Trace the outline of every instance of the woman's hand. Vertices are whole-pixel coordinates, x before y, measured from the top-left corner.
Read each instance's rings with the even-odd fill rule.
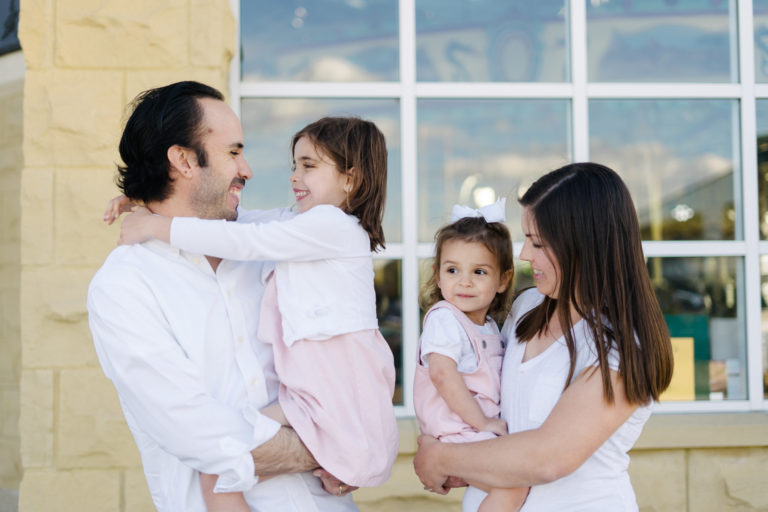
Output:
[[[439,450],[446,448],[436,438],[425,435],[420,435],[417,441],[419,446],[413,462],[415,471],[425,488],[423,489],[443,495],[447,494],[450,489],[446,484],[450,476],[443,472],[439,463]]]
[[[321,481],[324,489],[327,493],[338,496],[343,496],[352,492],[358,489],[358,487],[346,485],[326,470],[320,468],[313,471],[313,475],[318,477]]]
[[[113,224],[115,220],[119,217],[121,213],[129,213],[135,205],[129,198],[122,194],[110,200],[104,213],[103,220],[109,225]]]
[[[121,226],[121,232],[118,245],[128,245],[141,243],[153,238],[159,239],[168,242],[170,235],[170,226],[172,218],[152,214],[147,208],[135,206],[132,213],[125,218]]]

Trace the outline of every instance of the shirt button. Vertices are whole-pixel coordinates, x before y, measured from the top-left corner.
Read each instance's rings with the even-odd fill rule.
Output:
[[[244,337],[242,336],[238,336],[237,339],[238,342],[242,342],[244,341]]]
[[[258,378],[253,378],[251,382],[251,385],[254,386],[258,384],[259,380]]]

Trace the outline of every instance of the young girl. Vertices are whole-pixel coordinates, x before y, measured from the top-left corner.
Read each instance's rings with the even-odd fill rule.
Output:
[[[424,485],[444,494],[448,474],[473,484],[464,494],[464,512],[477,511],[484,494],[478,487],[510,487],[532,485],[522,510],[575,512],[587,510],[638,511],[638,507],[627,470],[630,451],[651,413],[651,405],[669,385],[673,363],[669,335],[646,268],[636,211],[628,190],[616,172],[598,163],[575,163],[545,174],[530,186],[520,200],[525,241],[519,258],[530,263],[536,286],[518,295],[502,330],[508,345],[502,367],[501,414],[508,422],[510,435],[479,443],[448,445],[423,435],[413,464]]]
[[[428,310],[424,320],[414,385],[414,405],[421,432],[446,442],[459,443],[489,439],[507,434],[507,423],[499,418],[500,382],[501,363],[505,347],[496,322],[504,319],[510,306],[512,291],[511,283],[514,271],[512,245],[508,229],[503,225],[505,203],[504,199],[479,211],[460,206],[454,206],[451,224],[440,229],[436,235],[436,251],[432,275],[426,285],[422,307]],[[509,489],[497,488],[490,492],[481,509],[485,512],[518,510],[526,498],[527,488]]]
[[[293,428],[321,466],[345,484],[339,485],[338,495],[346,494],[351,486],[376,486],[387,480],[398,449],[398,434],[392,402],[395,376],[392,352],[378,330],[371,252],[384,246],[382,222],[386,185],[387,155],[384,137],[373,123],[355,118],[324,118],[303,128],[292,138],[293,170],[290,178],[298,214],[287,220],[258,224],[157,216],[140,207],[122,223],[120,244],[133,244],[155,237],[185,251],[234,260],[275,260],[274,272],[267,276],[259,323],[259,338],[273,345],[276,372],[280,381],[279,404],[262,412]],[[203,478],[203,487],[209,511],[232,507],[232,497],[211,492],[216,477]],[[249,510],[240,494],[239,508]]]

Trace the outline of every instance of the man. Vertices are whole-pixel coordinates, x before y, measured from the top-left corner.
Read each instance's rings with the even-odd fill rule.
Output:
[[[218,474],[216,492],[243,492],[252,511],[357,511],[347,488],[329,477],[323,482],[334,495],[325,492],[319,479],[307,471],[318,466],[293,431],[260,414],[258,410],[276,400],[278,384],[270,347],[256,340],[258,314],[266,271],[264,263],[226,261],[177,250],[155,239],[144,244],[116,247],[92,280],[88,295],[89,321],[101,367],[116,387],[127,422],[138,445],[152,498],[159,511],[205,511],[198,473]],[[240,122],[217,90],[195,82],[181,82],[144,92],[138,97],[120,141],[119,186],[128,198],[142,201],[153,212],[165,215],[262,222],[282,217],[284,210],[248,212],[248,219],[237,219],[241,191],[252,173],[243,156],[243,138]]]

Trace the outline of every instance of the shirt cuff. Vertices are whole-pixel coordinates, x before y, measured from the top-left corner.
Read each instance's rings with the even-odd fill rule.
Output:
[[[214,488],[214,492],[220,493],[233,492],[243,492],[252,488],[258,481],[258,477],[255,473],[255,468],[251,451],[274,437],[281,428],[281,424],[259,412],[258,408],[249,405],[243,411],[243,415],[247,422],[253,426],[253,435],[250,446],[246,446],[240,441],[230,437],[223,439],[221,445],[223,451],[240,457],[236,467],[220,475]]]

